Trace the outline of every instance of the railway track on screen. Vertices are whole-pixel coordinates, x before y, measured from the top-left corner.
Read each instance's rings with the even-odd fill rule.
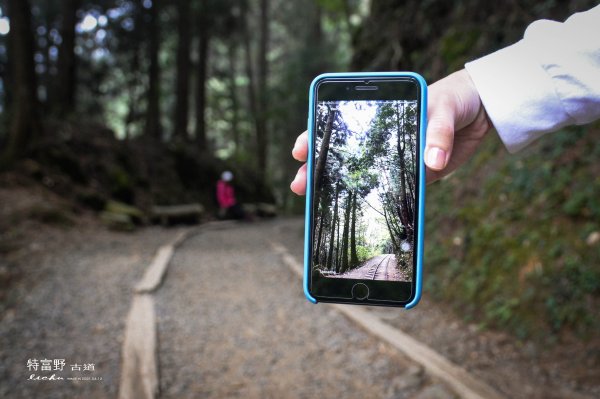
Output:
[[[389,262],[391,255],[386,255],[381,261],[371,266],[371,267],[365,274],[365,279],[371,280],[375,280],[377,273],[380,268],[381,265],[385,262]]]

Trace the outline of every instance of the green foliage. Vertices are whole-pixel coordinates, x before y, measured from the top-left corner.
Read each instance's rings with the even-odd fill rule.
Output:
[[[375,256],[377,253],[373,248],[366,246],[361,245],[357,245],[357,253],[359,261],[360,262],[362,262]]]
[[[461,69],[465,62],[469,61],[471,49],[476,43],[480,35],[479,29],[464,29],[464,27],[459,27],[455,26],[446,31],[445,35],[440,40],[440,55],[451,70]]]
[[[105,211],[110,213],[117,214],[125,215],[139,222],[144,218],[144,213],[139,209],[133,206],[117,201],[111,200],[106,203],[105,207]]]
[[[532,148],[509,158],[497,140],[487,140],[481,152],[463,168],[442,182],[431,185],[428,191],[426,242],[427,288],[439,298],[451,302],[467,317],[486,325],[507,328],[519,336],[541,336],[550,331],[557,333],[567,328],[584,334],[588,331],[597,331],[600,324],[596,316],[600,293],[600,244],[585,242],[591,233],[600,229],[598,178],[599,158],[590,155],[599,152],[598,127],[567,129],[543,140]]]

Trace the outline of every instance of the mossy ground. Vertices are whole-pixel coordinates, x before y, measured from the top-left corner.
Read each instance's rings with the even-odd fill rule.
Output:
[[[426,288],[439,299],[450,302],[467,318],[486,326],[507,328],[520,337],[554,335],[570,330],[586,338],[598,333],[600,324],[597,313],[600,296],[600,243],[590,239],[600,227],[600,125],[587,127],[565,130],[544,138],[530,148],[516,155],[510,155],[492,132],[480,152],[464,167],[447,178],[428,187],[426,231]]]

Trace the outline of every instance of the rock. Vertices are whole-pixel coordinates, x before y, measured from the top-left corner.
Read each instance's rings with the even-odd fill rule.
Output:
[[[424,371],[422,367],[417,365],[412,365],[401,375],[396,377],[390,382],[387,394],[387,398],[399,398],[406,397],[407,391],[415,391],[422,385],[425,379]]]
[[[145,219],[144,213],[138,208],[118,201],[111,200],[106,203],[105,212],[113,214],[120,214],[125,215],[129,217],[132,223],[143,223]]]
[[[257,206],[255,204],[247,203],[243,203],[242,206],[243,209],[246,214],[256,214],[257,210]]]
[[[128,214],[105,211],[100,214],[101,221],[111,229],[119,231],[132,231],[136,228],[131,218]]]
[[[415,399],[455,399],[457,396],[451,391],[446,387],[440,384],[435,384],[426,387],[414,396],[412,397]]]

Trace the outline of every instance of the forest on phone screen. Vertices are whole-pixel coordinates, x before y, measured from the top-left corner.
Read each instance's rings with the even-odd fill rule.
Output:
[[[313,265],[323,276],[358,279],[412,281],[416,201],[417,101],[396,100],[392,101],[321,101],[317,105],[314,180],[315,193],[313,207],[315,215],[313,229]]]

